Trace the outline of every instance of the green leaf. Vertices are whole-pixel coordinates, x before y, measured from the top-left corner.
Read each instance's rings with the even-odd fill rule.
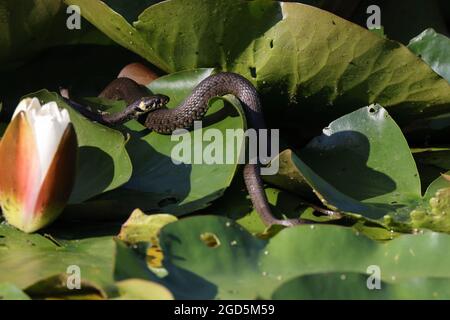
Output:
[[[156,283],[140,279],[127,279],[129,280],[124,280],[117,283],[120,295],[119,300],[172,300],[173,298],[172,294],[164,287]]]
[[[161,261],[163,257],[159,243],[158,237],[162,227],[177,220],[177,218],[169,214],[156,214],[146,215],[139,209],[137,209],[132,212],[130,216],[120,229],[120,233],[117,237],[128,244],[138,247],[140,246],[145,248],[147,259],[147,265],[155,274],[163,276],[167,274],[167,271],[161,267]]]
[[[136,208],[146,211],[166,212],[177,215],[185,214],[208,206],[211,201],[220,197],[231,182],[238,166],[236,161],[230,164],[224,162],[228,152],[234,152],[235,160],[239,156],[242,144],[238,138],[236,143],[226,138],[226,130],[244,129],[245,125],[239,101],[231,96],[210,100],[210,108],[202,122],[203,135],[208,130],[213,129],[222,135],[224,144],[218,147],[216,151],[222,163],[207,164],[202,156],[201,163],[195,163],[194,154],[203,156],[211,142],[204,141],[200,129],[190,131],[177,136],[180,140],[172,139],[173,135],[166,135],[150,132],[142,125],[136,121],[127,122],[123,128],[131,137],[126,146],[133,165],[133,173],[129,182],[122,189],[103,195],[98,199],[97,203],[108,202],[107,208],[113,208],[127,214]],[[197,84],[212,73],[214,69],[200,69],[181,72],[162,77],[152,82],[149,87],[153,92],[167,95],[171,99],[168,107],[173,108],[183,101]],[[181,159],[178,154],[171,154],[181,142],[188,146],[188,160]],[[175,164],[173,160],[181,160],[182,164]],[[228,148],[228,142],[233,143],[232,147]]]
[[[82,280],[86,285],[97,290],[103,296],[115,293],[113,273],[114,269],[115,243],[110,237],[103,237],[91,238],[75,241],[56,240],[50,236],[45,237],[38,234],[28,235],[5,225],[0,225],[0,282],[11,282],[21,289],[26,289],[39,282],[46,280],[59,275],[69,275],[67,271],[69,266],[75,265],[80,267]]]
[[[427,228],[435,231],[450,232],[450,181],[443,175],[432,182],[428,187],[424,196],[424,202],[423,206],[418,208],[411,212],[410,216],[412,225],[417,228]],[[447,176],[450,172],[450,170],[447,174]]]
[[[119,293],[115,282],[130,279],[140,279],[153,281],[158,279],[147,268],[145,258],[139,256],[121,242],[114,239],[110,236],[90,236],[78,237],[72,240],[66,240],[71,233],[60,228],[56,234],[64,234],[64,238],[58,238],[48,234],[26,234],[6,225],[0,225],[0,283],[5,282],[13,284],[24,291],[32,297],[44,298],[49,297],[75,298],[76,294],[82,297],[98,298],[115,297]],[[75,274],[71,266],[79,267],[81,279],[81,290],[69,290],[66,284]]]
[[[37,97],[43,103],[55,101],[60,108],[65,108],[69,111],[70,117],[76,131],[79,148],[79,155],[77,174],[75,185],[70,199],[70,203],[79,203],[106,191],[114,189],[128,181],[132,172],[132,166],[129,157],[125,148],[125,137],[119,132],[88,120],[75,111],[62,100],[57,94],[43,90],[38,92],[27,95]]]
[[[92,23],[94,21],[93,25],[110,37],[110,38],[124,47],[146,58],[154,64],[160,67],[165,65],[163,60],[158,57],[154,52],[156,51],[144,41],[139,33],[128,23],[126,19],[107,5],[104,1],[64,0],[67,5],[76,5],[80,7],[83,17]],[[129,17],[135,14],[136,7],[132,6],[128,6],[127,9],[132,14],[124,14]],[[136,8],[140,8],[139,4]]]
[[[349,213],[353,213],[365,216],[372,219],[378,219],[390,211],[382,207],[374,206],[369,204],[365,204],[341,192],[315,172],[293,152],[289,149],[280,153],[273,161],[280,161],[280,167],[285,172],[295,172],[295,176],[301,177],[307,182],[309,186],[324,205],[333,210],[337,210]],[[280,179],[281,183],[276,185],[282,189],[284,189],[284,182],[288,176]],[[303,189],[303,181],[301,186]]]
[[[409,42],[408,48],[424,60],[427,64],[431,66],[434,71],[450,82],[450,57],[448,53],[450,50],[450,39],[444,35],[436,32],[431,28],[424,31]]]
[[[191,272],[217,287],[217,293],[216,298],[225,299],[253,299],[257,297],[259,289],[263,290],[267,287],[263,277],[258,274],[258,262],[260,253],[265,245],[265,241],[253,237],[230,219],[214,216],[203,216],[183,219],[177,222],[168,225],[162,229],[160,236],[160,244],[163,250],[164,258],[164,266],[169,272],[166,281],[170,281],[174,267]],[[211,299],[215,296],[208,296],[214,293],[209,286],[189,286],[180,292],[179,284],[183,283],[179,281],[173,284],[166,283],[167,287],[178,296],[183,294]],[[210,247],[205,239],[205,235],[217,236],[219,242],[216,247]],[[178,292],[172,288],[178,288]]]
[[[322,202],[331,209],[341,211],[353,218],[364,217],[372,221],[374,220],[393,230],[410,232],[413,227],[428,228],[437,231],[450,232],[450,220],[445,213],[447,205],[439,205],[439,210],[429,203],[430,198],[435,196],[437,189],[432,186],[433,192],[422,197],[420,180],[416,166],[408,145],[399,128],[382,107],[376,105],[363,108],[338,119],[325,128],[323,134],[315,138],[300,152],[301,159],[289,150],[282,151],[274,160],[280,163],[279,177],[265,179],[283,189],[291,190],[305,197],[305,181]],[[445,152],[441,157],[435,156],[433,162],[446,166]],[[432,218],[433,223],[422,223],[424,218]],[[437,199],[445,198],[445,193],[441,192]],[[440,214],[436,215],[436,209]]]
[[[13,284],[6,282],[2,282],[4,283],[0,283],[0,300],[28,300],[30,299],[28,295],[18,288]]]
[[[369,266],[375,265],[380,267],[382,282],[394,284],[419,278],[442,278],[446,281],[450,279],[450,260],[435,252],[448,252],[450,244],[450,235],[430,232],[414,235],[404,235],[385,243],[376,242],[348,228],[326,225],[301,226],[284,229],[268,241],[253,237],[234,222],[228,219],[212,216],[187,218],[165,226],[161,231],[160,240],[164,255],[164,265],[169,270],[168,281],[174,268],[184,270],[199,276],[217,287],[217,293],[213,297],[220,299],[239,299],[270,298],[277,287],[286,282],[301,276],[323,273],[332,273],[347,274],[352,272],[365,274]],[[206,295],[204,287],[189,287],[191,295]],[[211,246],[205,240],[204,234],[215,235],[218,245]],[[423,293],[412,291],[410,297],[422,297]],[[448,297],[448,293],[444,292],[442,297]],[[175,288],[166,283],[169,289]],[[209,290],[210,297],[214,292]]]
[[[370,29],[368,30],[376,34],[380,37],[385,38],[387,38],[385,34],[384,27],[382,26],[378,27],[380,28],[376,28]]]
[[[126,222],[122,226],[118,238],[123,241],[130,244],[136,244],[140,242],[150,242],[154,245],[158,245],[158,235],[161,228],[167,224],[175,221],[178,219],[172,215],[164,214],[158,214],[146,215],[139,209],[135,209]]]
[[[290,190],[305,198],[309,196],[305,187],[306,182],[323,204],[334,210],[341,211],[347,216],[353,219],[366,218],[370,223],[377,222],[393,231],[410,232],[418,228],[425,228],[441,232],[450,232],[450,218],[448,211],[450,206],[447,202],[448,190],[442,190],[450,186],[447,180],[440,178],[430,184],[423,198],[417,168],[408,145],[399,128],[382,107],[376,105],[363,108],[336,120],[326,127],[323,134],[315,138],[300,152],[301,159],[289,150],[282,151],[274,161],[280,162],[280,169],[277,176],[264,178],[280,188]],[[416,159],[422,159],[422,173],[427,183],[445,170],[447,164],[447,149],[415,150]]]
[[[384,108],[378,105],[373,105],[358,110],[334,121],[324,130],[322,135],[315,138],[301,151],[301,159],[313,170],[338,190],[356,200],[372,206],[393,210],[397,207],[408,205],[421,198],[421,187],[419,175],[413,158],[407,143],[400,129]]]
[[[275,291],[272,298],[289,300],[298,299],[309,299],[313,300],[322,299],[357,300],[376,299],[376,300],[409,299],[448,299],[450,296],[450,279],[430,278],[413,278],[409,280],[394,284],[382,282],[380,284],[380,288],[369,290],[367,286],[367,281],[370,274],[352,273],[328,273],[302,276],[286,282]]]
[[[424,196],[425,200],[430,200],[439,190],[449,188],[450,186],[450,182],[444,175],[447,175],[447,178],[450,173],[450,171],[446,172],[441,175],[429,185]]]
[[[270,1],[216,0],[169,0],[149,7],[140,14],[138,20],[131,25],[125,19],[98,0],[65,0],[80,5],[83,16],[120,44],[141,55],[162,69],[168,72],[204,67],[219,67],[224,70],[240,73],[252,81],[263,96],[267,112],[275,125],[294,128],[318,128],[336,117],[355,110],[357,106],[366,105],[376,102],[392,110],[392,114],[403,124],[427,114],[444,113],[450,109],[450,84],[434,73],[428,65],[399,43],[381,38],[369,31],[325,11],[301,4]],[[285,109],[278,107],[292,103],[296,107]]]

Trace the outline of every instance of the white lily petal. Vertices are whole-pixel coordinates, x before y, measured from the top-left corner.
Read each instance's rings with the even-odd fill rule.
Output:
[[[0,204],[3,215],[10,224],[28,233],[38,230],[53,222],[63,210],[70,196],[76,178],[77,150],[77,140],[75,130],[70,124],[70,119],[68,111],[64,109],[60,110],[56,102],[51,102],[41,106],[40,100],[36,98],[26,98],[19,103],[13,115],[13,119],[6,129],[0,144],[0,160],[3,164],[0,168]]]
[[[41,108],[39,107],[41,107],[40,103],[38,99],[34,97],[35,98],[26,98],[20,101],[13,114],[12,119],[13,119],[22,111],[26,112],[31,109]]]
[[[19,103],[14,113],[13,118],[22,111],[25,112],[28,122],[33,130],[39,158],[40,168],[40,183],[42,183],[45,177],[60,143],[63,134],[70,122],[70,118],[68,112],[64,109],[60,110],[56,102],[50,102],[42,106],[37,98],[26,98]]]

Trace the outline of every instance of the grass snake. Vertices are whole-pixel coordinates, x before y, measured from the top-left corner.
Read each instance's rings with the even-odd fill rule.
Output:
[[[195,121],[200,121],[208,110],[208,102],[211,98],[231,94],[238,98],[244,110],[249,127],[257,130],[266,128],[259,96],[254,86],[244,77],[234,73],[222,72],[207,77],[196,86],[192,92],[178,107],[171,109],[165,107],[170,98],[163,95],[156,95],[148,96],[147,90],[129,78],[118,78],[112,81],[102,92],[99,96],[104,98],[124,100],[128,105],[123,111],[114,113],[101,113],[95,112],[67,98],[66,101],[82,114],[92,120],[110,126],[118,125],[147,113],[145,127],[162,134],[171,134],[174,130],[183,128],[188,129],[192,127]],[[260,171],[262,166],[258,160],[256,164],[246,163],[243,172],[246,187],[250,196],[253,206],[265,224],[269,226],[274,224],[286,226],[292,226],[306,222],[300,219],[278,219],[273,216],[268,200],[265,193]]]

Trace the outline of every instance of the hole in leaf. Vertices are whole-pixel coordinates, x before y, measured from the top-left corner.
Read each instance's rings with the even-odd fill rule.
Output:
[[[377,110],[373,107],[370,107],[369,110],[370,113],[375,113],[376,111]]]
[[[256,68],[254,67],[249,67],[250,73],[252,77],[252,78],[256,78],[257,76]]]
[[[269,43],[271,49],[272,47],[273,49],[274,44],[273,46],[273,40],[270,40],[270,45]]]
[[[207,246],[213,248],[218,248],[216,247],[220,246],[220,242],[219,238],[213,233],[207,232],[206,233],[202,233],[200,236],[200,238]]]

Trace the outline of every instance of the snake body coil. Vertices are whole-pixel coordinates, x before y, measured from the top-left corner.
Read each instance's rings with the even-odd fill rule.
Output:
[[[223,72],[208,77],[199,83],[181,105],[173,109],[169,109],[162,107],[169,99],[163,95],[146,97],[136,88],[140,86],[130,79],[120,78],[115,80],[105,88],[101,96],[109,98],[119,98],[127,101],[129,106],[121,112],[113,114],[96,114],[86,109],[80,111],[80,106],[68,101],[85,116],[108,125],[116,125],[137,117],[144,112],[149,112],[145,122],[146,127],[159,133],[170,134],[176,129],[191,128],[194,122],[202,119],[208,108],[208,102],[211,98],[231,94],[240,100],[245,112],[249,127],[257,130],[266,128],[258,93],[252,84],[245,78],[235,73]],[[253,164],[247,163],[244,168],[244,180],[254,207],[266,225],[278,224],[286,226],[290,226],[302,223],[301,219],[289,219],[283,220],[273,217],[264,189],[264,185],[260,173],[260,163]]]

